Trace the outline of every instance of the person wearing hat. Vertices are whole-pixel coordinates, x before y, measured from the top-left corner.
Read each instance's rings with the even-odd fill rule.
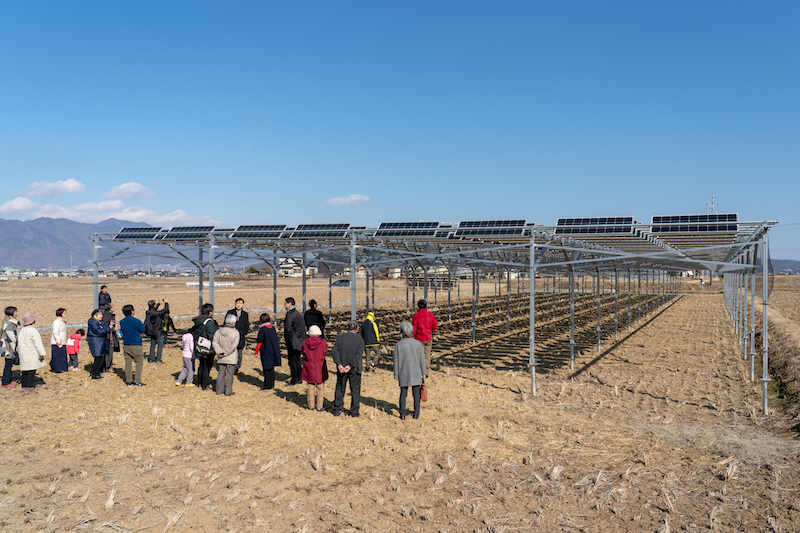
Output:
[[[234,394],[232,390],[234,375],[238,357],[237,352],[240,339],[240,332],[236,329],[237,317],[235,314],[229,314],[225,316],[223,327],[218,329],[214,335],[212,345],[217,358],[218,372],[216,386],[216,394],[229,396]]]
[[[20,359],[21,383],[24,390],[34,390],[35,386],[35,374],[37,369],[44,365],[45,352],[40,333],[33,325],[36,321],[37,317],[30,313],[25,313],[22,318],[23,326],[17,331],[17,351]]]
[[[328,373],[325,358],[328,346],[326,341],[321,338],[321,329],[313,324],[309,329],[309,337],[302,343],[301,352],[304,361],[301,373],[301,379],[307,383],[307,404],[309,409],[323,412],[324,394],[324,383],[328,378]]]
[[[438,326],[437,322],[433,314],[427,308],[427,302],[424,298],[418,301],[418,311],[412,316],[413,337],[422,343],[425,352],[426,368],[431,369],[432,339],[432,332],[436,330]]]

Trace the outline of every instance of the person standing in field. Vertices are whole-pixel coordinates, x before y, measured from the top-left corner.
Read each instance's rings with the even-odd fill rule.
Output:
[[[375,370],[380,361],[380,341],[379,330],[375,320],[374,313],[369,311],[361,327],[361,335],[363,339],[365,347],[364,353],[365,355],[365,365],[364,367],[367,372]]]
[[[125,361],[125,377],[127,386],[143,386],[142,379],[142,375],[144,358],[142,342],[142,335],[145,331],[144,325],[139,319],[134,317],[134,307],[129,304],[122,307],[124,317],[120,322],[120,328],[123,338],[123,353]],[[132,372],[132,368],[135,363],[135,373]]]
[[[87,343],[93,358],[93,364],[91,370],[91,379],[102,379],[101,375],[108,349],[108,335],[113,324],[108,324],[102,321],[103,313],[100,309],[95,309],[92,313],[87,325]]]
[[[322,333],[321,337],[325,340],[325,327],[326,323],[323,314],[317,308],[317,301],[313,299],[308,302],[309,308],[303,316],[307,331],[312,325],[317,325]]]
[[[111,304],[111,297],[108,293],[106,285],[101,285],[100,290],[98,296],[98,308],[103,311],[107,309]]]
[[[329,378],[325,358],[327,351],[327,342],[321,338],[321,331],[318,326],[314,325],[309,328],[309,337],[303,342],[301,350],[304,361],[300,378],[307,383],[307,401],[308,409],[324,412],[324,382]]]
[[[5,318],[2,327],[2,336],[0,336],[2,343],[2,353],[4,361],[4,365],[1,384],[2,388],[13,388],[18,384],[12,380],[12,372],[15,359],[18,358],[17,345],[17,332],[20,324],[16,317],[18,312],[17,308],[13,306],[8,306],[5,310]]]
[[[286,315],[284,321],[284,338],[287,350],[289,367],[291,376],[289,381],[289,385],[295,385],[301,382],[301,371],[302,367],[301,352],[304,341],[308,338],[303,317],[296,308],[294,298],[290,297],[285,299],[285,303]]]
[[[339,416],[344,408],[344,400],[347,384],[349,381],[352,399],[349,413],[350,417],[359,417],[359,412],[362,368],[362,354],[365,348],[363,338],[357,333],[359,324],[355,321],[351,321],[348,325],[348,332],[338,336],[332,350],[332,357],[337,369],[337,378],[333,411],[333,416]]]
[[[148,303],[148,309],[145,316],[145,323],[146,334],[151,338],[148,362],[153,363],[163,363],[162,358],[162,354],[164,343],[163,317],[169,310],[169,304],[162,298],[159,303],[152,299]],[[164,307],[159,309],[162,303]]]
[[[17,331],[17,349],[20,361],[21,377],[21,385],[24,390],[31,391],[35,390],[35,376],[36,370],[44,365],[45,351],[40,334],[37,329],[33,326],[36,321],[37,317],[30,313],[25,313],[22,318],[23,326]]]
[[[414,407],[413,418],[419,419],[421,400],[421,387],[427,374],[425,353],[422,343],[412,337],[414,329],[411,323],[404,321],[399,327],[402,338],[394,347],[394,377],[400,386],[399,409],[399,415],[402,421],[406,416],[406,405],[408,386],[412,389]]]
[[[426,368],[430,369],[431,365],[432,347],[432,332],[436,330],[438,325],[434,315],[427,309],[428,304],[424,298],[418,301],[418,311],[413,315],[411,323],[413,327],[413,337],[422,343],[425,355]]]
[[[213,365],[214,360],[213,339],[215,334],[219,327],[213,318],[214,310],[214,305],[207,303],[201,307],[201,314],[193,320],[194,324],[192,331],[194,338],[195,357],[198,362],[198,386],[203,390],[212,390],[211,385],[210,370]]]
[[[113,353],[120,351],[119,339],[116,334],[117,329],[115,311],[113,304],[109,304],[107,308],[103,313],[103,322],[109,324],[110,331],[108,337],[108,348],[104,363],[103,372],[109,372],[113,363]],[[115,325],[111,326],[112,321]]]
[[[239,343],[239,333],[236,327],[236,316],[228,314],[225,318],[223,327],[218,329],[213,338],[213,348],[217,358],[218,368],[218,373],[216,387],[216,394],[229,396],[234,394],[232,388],[237,358],[237,347]]]
[[[236,317],[235,327],[239,333],[239,340],[237,348],[237,361],[235,365],[234,373],[238,374],[242,361],[243,353],[246,341],[246,336],[250,328],[249,314],[243,310],[244,300],[238,297],[235,301],[235,308],[228,311],[227,310],[226,317],[232,315]]]
[[[274,388],[275,372],[274,368],[281,365],[281,357],[277,333],[271,321],[269,313],[262,313],[260,317],[261,324],[259,328],[256,344],[255,353],[259,355],[262,363],[264,379],[262,390],[269,390]]]
[[[56,317],[52,324],[51,337],[51,358],[50,365],[52,372],[57,373],[68,371],[67,348],[67,343],[68,339],[67,332],[67,325],[65,320],[67,313],[65,308],[60,308],[56,310]]]
[[[183,367],[176,382],[176,386],[179,386],[184,383],[186,387],[196,387],[193,383],[194,373],[194,362],[195,358],[194,351],[194,337],[189,329],[187,332],[183,334],[181,342],[182,346],[182,355]]]
[[[86,334],[85,330],[81,328],[76,331],[75,333],[71,334],[67,342],[67,353],[69,360],[69,364],[70,370],[75,371],[79,370],[78,365],[78,356],[80,349],[80,342]]]

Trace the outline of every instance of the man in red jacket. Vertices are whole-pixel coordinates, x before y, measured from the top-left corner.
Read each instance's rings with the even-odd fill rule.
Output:
[[[424,298],[418,301],[418,311],[412,316],[412,323],[414,330],[414,338],[421,342],[424,348],[426,361],[426,368],[431,369],[432,337],[432,332],[436,330],[438,326],[435,318],[433,314],[427,310],[427,302]]]

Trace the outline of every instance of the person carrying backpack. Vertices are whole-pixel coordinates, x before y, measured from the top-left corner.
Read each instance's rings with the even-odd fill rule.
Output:
[[[145,333],[151,338],[148,362],[153,363],[162,363],[162,353],[165,339],[163,324],[164,315],[169,312],[169,304],[162,298],[158,304],[154,299],[149,301],[144,323],[145,329]],[[162,303],[165,307],[158,309]]]
[[[192,331],[194,338],[194,347],[196,360],[198,361],[198,378],[200,390],[212,390],[211,385],[210,370],[214,362],[214,351],[212,345],[214,336],[219,327],[213,318],[214,310],[214,305],[207,303],[201,307],[201,314],[193,320],[194,324]]]

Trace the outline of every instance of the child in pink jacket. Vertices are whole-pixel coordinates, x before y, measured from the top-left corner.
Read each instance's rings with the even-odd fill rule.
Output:
[[[79,328],[75,333],[71,334],[67,342],[67,354],[69,358],[69,365],[71,370],[76,371],[78,370],[78,354],[80,350],[80,343],[85,335],[85,330]]]

